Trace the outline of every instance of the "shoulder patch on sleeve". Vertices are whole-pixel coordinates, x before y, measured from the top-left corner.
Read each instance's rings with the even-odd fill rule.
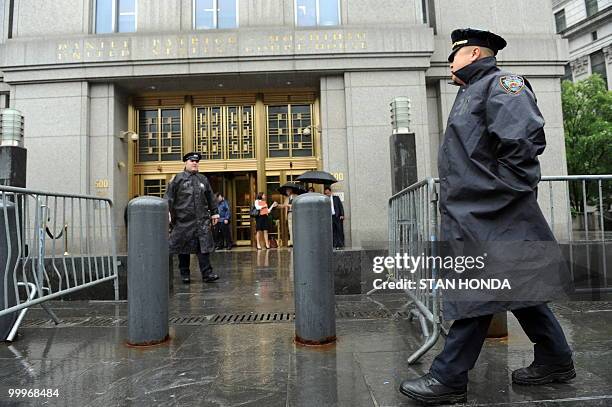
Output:
[[[524,89],[525,85],[525,80],[521,76],[515,75],[504,75],[499,78],[499,83],[503,90],[508,93],[516,95],[520,93]]]

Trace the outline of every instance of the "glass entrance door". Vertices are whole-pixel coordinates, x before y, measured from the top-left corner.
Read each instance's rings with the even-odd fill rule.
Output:
[[[251,205],[255,198],[256,173],[250,172],[227,172],[225,173],[214,173],[206,174],[210,182],[214,192],[221,192],[230,203],[231,215],[232,220],[231,224],[232,236],[233,242],[239,246],[251,246],[254,236],[254,230],[249,213]]]

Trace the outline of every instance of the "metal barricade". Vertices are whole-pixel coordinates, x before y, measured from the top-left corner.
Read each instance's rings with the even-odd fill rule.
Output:
[[[45,308],[57,323],[57,319],[44,302],[76,291],[109,281],[114,283],[115,299],[119,299],[116,249],[115,245],[112,200],[93,196],[59,194],[5,186],[0,186],[0,232],[7,260],[1,265],[4,292],[0,293],[0,317],[22,310],[11,332],[13,337],[27,307],[39,304]]]
[[[569,243],[569,262],[572,273],[577,259],[573,258],[576,242],[588,244],[601,244],[600,257],[593,259],[592,250],[587,249],[584,256],[586,264],[577,264],[581,268],[597,273],[601,287],[589,286],[585,288],[576,287],[574,291],[612,291],[612,283],[607,274],[606,244],[612,244],[612,230],[606,233],[606,222],[612,223],[612,175],[577,175],[573,176],[552,176],[542,177],[538,189],[539,203],[542,211],[557,239],[561,243]],[[436,256],[435,249],[439,234],[438,195],[437,190],[439,179],[428,178],[410,186],[389,198],[389,256],[394,258],[397,254],[412,256]],[[412,290],[405,290],[409,300],[406,306],[411,307],[410,315],[418,318],[425,341],[408,359],[408,363],[414,363],[434,345],[441,334],[446,332],[442,322],[441,291],[434,289],[421,289],[418,283],[420,279],[436,279],[438,270],[432,265],[425,263],[425,267],[421,267],[413,273],[397,268],[388,271],[387,281],[399,282],[403,280],[416,281],[416,288]],[[591,269],[595,261],[599,268]],[[367,293],[367,296],[378,290],[374,289]],[[582,216],[581,225],[575,225]]]
[[[414,184],[389,198],[389,256],[394,258],[397,254],[412,256],[436,256],[436,245],[431,243],[438,241],[438,198],[436,180],[431,177]],[[408,363],[414,363],[434,345],[442,332],[440,291],[433,287],[421,288],[418,282],[423,279],[436,279],[438,270],[434,261],[432,264],[426,264],[413,272],[398,268],[388,270],[387,281],[399,282],[404,281],[412,281],[416,283],[416,289],[404,289],[410,301],[406,306],[411,306],[410,315],[418,318],[425,341],[408,359]],[[369,295],[376,291],[375,289],[367,293]]]

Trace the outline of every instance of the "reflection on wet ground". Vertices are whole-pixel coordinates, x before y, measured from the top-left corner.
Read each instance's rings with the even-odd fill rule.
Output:
[[[442,340],[416,365],[408,366],[405,359],[423,340],[415,323],[402,319],[341,319],[337,320],[337,345],[323,350],[298,347],[293,343],[293,323],[171,325],[171,342],[145,350],[126,347],[127,326],[21,328],[18,340],[11,345],[0,344],[0,405],[123,406],[127,405],[234,406],[406,406],[414,405],[396,390],[402,379],[423,374],[442,345]],[[510,379],[511,371],[532,362],[532,346],[513,316],[509,315],[510,333],[509,339],[487,341],[476,367],[470,374],[469,405],[612,406],[612,311],[574,312],[569,306],[553,307],[574,350],[578,378],[569,384],[530,387],[512,386]],[[222,278],[215,284],[205,284],[198,281],[193,264],[192,285],[182,285],[175,275],[175,289],[170,302],[170,317],[185,315],[203,316],[232,313],[292,312],[294,308],[290,251],[283,250],[214,253],[213,265]],[[123,302],[54,301],[50,304],[60,318],[104,316],[123,318],[127,315],[127,304]],[[373,310],[382,306],[391,311],[399,310],[405,301],[401,294],[376,295],[378,304],[361,295],[337,296],[337,307],[343,310]],[[59,398],[10,399],[7,392],[11,389],[58,389]],[[27,319],[48,318],[39,307],[28,312]]]

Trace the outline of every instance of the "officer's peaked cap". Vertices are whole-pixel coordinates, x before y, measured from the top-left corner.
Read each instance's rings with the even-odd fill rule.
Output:
[[[185,162],[189,160],[198,161],[200,161],[202,157],[202,156],[200,153],[196,152],[192,152],[185,154],[183,157],[183,162]]]
[[[498,51],[504,48],[508,43],[500,36],[492,32],[478,29],[469,28],[455,29],[451,34],[452,47],[452,51],[448,58],[448,62],[452,62],[457,51],[465,46],[482,46],[491,49],[497,56]]]

